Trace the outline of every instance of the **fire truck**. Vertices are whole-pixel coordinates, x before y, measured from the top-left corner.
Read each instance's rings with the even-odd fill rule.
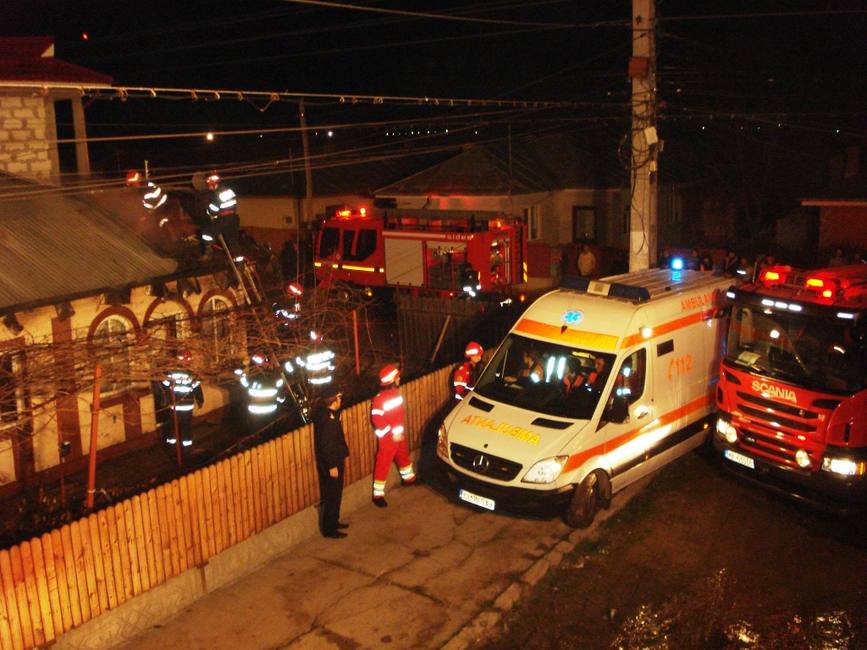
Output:
[[[755,281],[727,290],[731,305],[726,352],[721,364],[717,395],[718,415],[714,445],[728,466],[752,480],[823,509],[846,513],[864,504],[867,493],[867,264],[807,271],[779,265],[765,269]]]
[[[314,269],[317,280],[323,287],[343,283],[371,289],[388,287],[432,290],[442,295],[463,295],[474,297],[481,293],[507,293],[527,280],[525,225],[520,220],[491,212],[427,210],[386,210],[375,216],[363,208],[358,210],[341,209],[324,221],[316,237]]]

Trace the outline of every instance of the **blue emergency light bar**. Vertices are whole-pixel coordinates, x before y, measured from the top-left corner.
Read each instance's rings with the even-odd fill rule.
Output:
[[[580,291],[588,294],[627,299],[636,302],[643,302],[650,299],[650,293],[647,288],[618,283],[610,283],[593,280],[589,278],[578,276],[565,276],[561,279],[560,288]]]

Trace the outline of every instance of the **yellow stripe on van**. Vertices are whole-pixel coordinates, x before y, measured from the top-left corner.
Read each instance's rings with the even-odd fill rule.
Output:
[[[524,333],[582,347],[613,352],[616,348],[618,337],[610,335],[555,326],[523,317],[515,326],[515,330]]]
[[[714,400],[713,393],[709,393],[667,413],[647,425],[630,430],[617,437],[570,456],[563,469],[563,473],[579,468],[588,460],[595,456],[609,453],[653,428],[672,423],[693,412],[710,406]]]

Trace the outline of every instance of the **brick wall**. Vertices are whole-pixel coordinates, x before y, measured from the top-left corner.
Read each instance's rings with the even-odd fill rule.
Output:
[[[49,145],[48,140],[53,137],[54,125],[48,123],[47,98],[6,94],[0,94],[0,170],[27,177],[43,180],[48,180],[56,171],[52,162],[52,153],[57,147],[53,144]]]

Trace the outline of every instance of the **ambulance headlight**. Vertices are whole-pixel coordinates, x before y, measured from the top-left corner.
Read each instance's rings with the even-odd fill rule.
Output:
[[[716,427],[716,432],[730,444],[734,444],[737,442],[738,436],[736,428],[726,419],[722,417],[718,417]]]
[[[444,459],[448,459],[448,433],[444,424],[441,424],[438,429],[437,450],[437,454]]]
[[[568,459],[568,456],[558,456],[556,457],[542,460],[533,465],[522,480],[523,482],[544,484],[551,483],[558,478],[564,466]]]
[[[863,476],[867,470],[867,462],[863,461],[859,462],[850,458],[829,456],[824,456],[822,463],[822,470],[831,473],[843,476]]]

